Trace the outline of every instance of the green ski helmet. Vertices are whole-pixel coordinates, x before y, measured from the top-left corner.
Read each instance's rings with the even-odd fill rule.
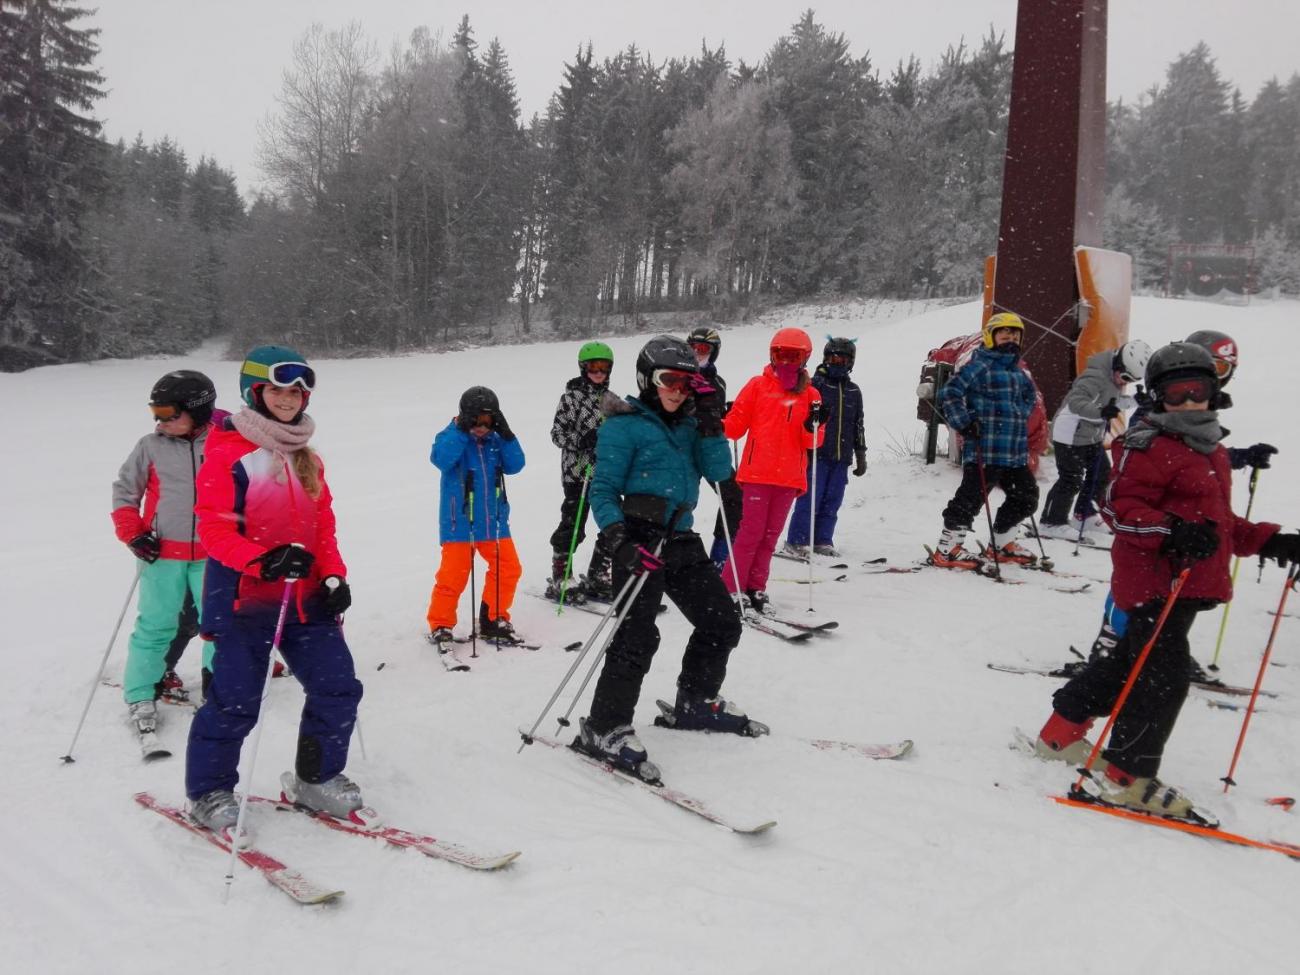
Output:
[[[578,353],[578,361],[580,365],[593,360],[608,360],[612,365],[614,358],[611,347],[603,342],[591,341],[582,345]]]
[[[267,383],[282,387],[297,385],[303,389],[303,408],[305,409],[315,384],[315,374],[302,355],[293,349],[281,346],[267,345],[254,348],[247,355],[240,369],[240,385],[241,397],[247,405],[256,409],[259,403],[255,393],[256,388]]]
[[[606,377],[606,383],[611,375],[614,359],[612,349],[608,344],[598,341],[591,341],[582,345],[578,354],[578,364],[580,372],[585,376],[588,370],[588,363],[599,361],[606,361],[611,365]]]

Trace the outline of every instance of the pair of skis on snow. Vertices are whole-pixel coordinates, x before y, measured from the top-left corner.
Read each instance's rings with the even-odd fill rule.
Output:
[[[431,858],[442,860],[480,871],[492,871],[507,866],[521,854],[517,851],[497,854],[479,854],[456,844],[385,825],[364,825],[336,818],[297,806],[282,797],[278,800],[259,796],[248,796],[251,803],[299,813],[335,831],[380,839],[392,847],[413,849]],[[241,862],[260,873],[269,882],[299,904],[319,904],[332,902],[343,896],[343,890],[318,883],[270,854],[251,845],[238,848],[235,854]],[[163,802],[145,791],[134,796],[137,803],[205,839],[227,853],[231,853],[231,838],[195,823],[182,809]]]

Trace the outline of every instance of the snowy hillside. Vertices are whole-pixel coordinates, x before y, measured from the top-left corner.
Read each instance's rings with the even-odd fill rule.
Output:
[[[524,586],[541,587],[559,506],[558,451],[548,441],[554,404],[572,374],[577,344],[517,346],[388,360],[320,361],[312,410],[335,499],[355,605],[346,618],[348,637],[366,688],[361,713],[366,758],[354,740],[349,771],[391,822],[486,851],[523,850],[517,863],[497,873],[476,872],[326,831],[302,818],[256,809],[259,844],[318,880],[346,888],[342,902],[324,908],[301,908],[241,867],[229,903],[221,905],[225,859],[209,846],[132,803],[140,789],[181,800],[185,711],[166,709],[163,734],[178,756],[141,765],[118,692],[101,687],[77,749],[77,764],[59,764],[135,568],[109,522],[109,484],[135,440],[151,428],[145,406],[151,383],[168,368],[201,368],[218,382],[220,406],[236,404],[237,363],[192,358],[53,367],[0,378],[4,436],[0,741],[9,804],[0,894],[0,948],[9,972],[1293,972],[1300,934],[1292,920],[1300,862],[1055,805],[1072,774],[1008,748],[1015,727],[1036,731],[1049,713],[1053,679],[991,672],[988,661],[1057,665],[1095,636],[1110,557],[1054,543],[1058,566],[1100,580],[1080,596],[1047,588],[1057,582],[1035,573],[1024,586],[998,586],[967,574],[856,575],[810,588],[818,612],[841,621],[836,634],[798,647],[746,630],[724,690],[774,733],[760,740],[686,734],[651,727],[655,697],[671,697],[686,628],[679,615],[661,616],[663,642],[637,712],[643,740],[668,782],[739,818],[779,820],[760,838],[740,838],[538,745],[517,755],[519,725],[530,725],[571,662],[560,647],[587,636],[596,617],[555,608],[520,592],[514,622],[547,646],[538,652],[484,650],[469,674],[445,672],[422,639],[435,566],[437,475],[427,460],[432,436],[452,415],[462,388],[483,383],[496,389],[529,458],[523,474],[510,480],[513,529],[525,567]],[[872,303],[725,330],[719,371],[738,389],[763,363],[775,327],[797,325],[861,338],[856,373],[866,395],[868,475],[851,481],[837,539],[851,564],[886,555],[892,563],[908,563],[941,528],[939,515],[957,471],[946,464],[926,467],[916,455],[922,434],[915,416],[914,384],[925,351],[978,323],[978,305],[947,307],[906,318],[906,309]],[[1218,780],[1227,770],[1242,717],[1193,689],[1168,749],[1162,774],[1222,817],[1225,830],[1300,843],[1300,820],[1263,799],[1300,792],[1300,620],[1284,619],[1265,686],[1278,693],[1255,719],[1229,797]],[[1262,476],[1253,516],[1296,528],[1300,435],[1293,414],[1300,308],[1294,302],[1243,307],[1137,299],[1132,333],[1155,346],[1199,328],[1225,329],[1239,339],[1243,356],[1225,421],[1237,446],[1265,439],[1282,450]],[[1251,684],[1284,575],[1244,563],[1221,662],[1223,678]],[[292,765],[301,693],[292,681],[275,681],[252,787],[274,795],[279,773]],[[844,753],[818,752],[801,739],[836,738],[870,743],[914,738],[916,751],[903,761],[873,762]],[[643,339],[617,339],[614,389],[634,390],[632,360]],[[1207,663],[1218,631],[1218,614],[1205,614],[1193,630],[1193,651]],[[807,608],[810,587],[774,582],[772,594],[791,614]],[[130,615],[108,665],[120,677]],[[182,661],[181,675],[196,685],[196,644]],[[804,568],[776,562],[774,577],[802,578]],[[712,496],[697,521],[711,526]]]

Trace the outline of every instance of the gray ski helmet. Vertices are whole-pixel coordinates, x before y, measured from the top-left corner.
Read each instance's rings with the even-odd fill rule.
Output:
[[[668,335],[659,335],[648,341],[638,354],[636,362],[637,387],[642,393],[653,386],[653,374],[656,370],[665,369],[684,372],[698,373],[698,365],[693,351],[685,341]]]
[[[211,379],[201,372],[190,370],[176,370],[161,377],[153,386],[150,396],[150,405],[176,405],[189,414],[196,426],[202,426],[210,421],[216,397],[215,387]]]
[[[1145,373],[1146,385],[1154,401],[1162,407],[1163,390],[1166,385],[1179,379],[1195,377],[1206,377],[1213,381],[1217,392],[1217,376],[1214,359],[1208,351],[1199,345],[1186,342],[1175,342],[1154,351],[1148,361]]]
[[[495,414],[499,412],[499,402],[495,393],[489,388],[481,386],[475,386],[467,389],[461,395],[459,402],[459,417],[466,417],[475,416],[486,413]]]
[[[1213,330],[1197,330],[1187,337],[1186,342],[1198,345],[1207,350],[1215,361],[1216,369],[1220,387],[1226,385],[1234,373],[1238,362],[1239,349],[1234,340],[1225,333]]]
[[[854,367],[856,355],[856,340],[842,337],[829,337],[823,349],[823,360],[832,355],[844,355],[847,359],[847,368],[851,371]]]
[[[1113,358],[1112,367],[1113,371],[1118,372],[1126,382],[1136,382],[1144,377],[1152,351],[1147,343],[1139,339],[1135,339],[1127,342],[1116,351]]]
[[[711,350],[708,362],[711,365],[715,363],[720,351],[721,344],[720,335],[716,329],[708,326],[701,326],[692,330],[686,338],[687,344],[693,346],[697,344],[706,344],[710,346]]]

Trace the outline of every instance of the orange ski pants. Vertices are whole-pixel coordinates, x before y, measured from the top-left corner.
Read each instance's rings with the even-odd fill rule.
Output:
[[[457,621],[457,605],[469,579],[475,549],[488,565],[488,570],[480,588],[480,601],[486,604],[489,618],[510,620],[509,612],[522,570],[512,538],[507,537],[498,540],[444,543],[441,547],[441,561],[436,576],[427,615],[430,631],[441,627],[454,628]]]

